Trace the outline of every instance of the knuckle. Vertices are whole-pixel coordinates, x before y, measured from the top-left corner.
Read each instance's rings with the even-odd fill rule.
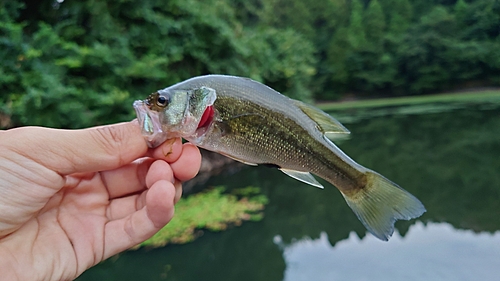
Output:
[[[121,165],[122,159],[121,159],[123,143],[125,140],[126,136],[122,129],[118,126],[101,126],[92,131],[94,140],[96,141],[102,152],[110,156],[115,157]]]

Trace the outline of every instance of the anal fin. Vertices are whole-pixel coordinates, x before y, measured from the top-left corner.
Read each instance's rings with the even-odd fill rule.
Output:
[[[295,179],[311,185],[317,187],[321,189],[324,189],[324,187],[308,172],[297,171],[283,168],[280,168],[281,171],[291,177]]]

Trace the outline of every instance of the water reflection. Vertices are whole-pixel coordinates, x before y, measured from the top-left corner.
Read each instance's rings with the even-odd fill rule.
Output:
[[[337,189],[326,183],[323,191],[299,182],[274,169],[249,167],[236,174],[218,176],[210,179],[206,186],[224,185],[231,189],[251,185],[261,187],[263,192],[270,200],[263,221],[256,223],[247,223],[220,233],[207,233],[192,243],[179,246],[173,245],[153,250],[130,251],[108,260],[83,274],[78,280],[237,280],[241,281],[318,280],[496,280],[500,272],[500,172],[500,106],[470,106],[461,109],[437,111],[420,108],[424,115],[414,110],[405,109],[406,115],[389,108],[385,115],[378,108],[374,118],[368,110],[362,118],[346,125],[353,132],[350,139],[340,144],[341,149],[361,164],[373,169],[397,183],[420,199],[428,210],[420,219],[424,224],[413,221],[401,221],[396,224],[398,232],[386,244],[369,235],[345,202]],[[279,234],[281,248],[275,244]]]
[[[329,242],[327,233],[322,232],[318,239],[305,238],[284,246],[277,235],[274,240],[283,251],[286,267],[283,280],[288,281],[311,280],[322,281],[347,280],[354,281],[368,280],[372,281],[385,280],[496,280],[500,274],[500,230],[493,234],[484,232],[476,233],[470,230],[458,230],[446,223],[431,223],[424,225],[421,221],[411,226],[407,234],[403,237],[396,232],[389,243],[382,242],[371,236],[367,236],[361,239],[353,232],[344,240],[340,241],[333,246]]]

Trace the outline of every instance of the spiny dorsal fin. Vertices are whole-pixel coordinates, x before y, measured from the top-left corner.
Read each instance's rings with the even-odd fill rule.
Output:
[[[346,137],[351,132],[346,128],[337,120],[331,116],[326,113],[315,107],[296,100],[293,100],[296,105],[309,117],[317,124],[319,130],[326,135],[329,139],[334,140]]]

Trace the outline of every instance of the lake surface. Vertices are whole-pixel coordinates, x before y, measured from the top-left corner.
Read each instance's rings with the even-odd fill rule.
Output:
[[[247,222],[219,233],[206,232],[194,242],[184,245],[169,245],[164,248],[129,251],[109,259],[83,274],[78,280],[262,280],[351,280],[498,280],[500,271],[500,103],[449,103],[400,107],[369,109],[334,113],[352,133],[351,138],[338,144],[344,151],[359,163],[375,170],[397,183],[420,199],[428,210],[420,219],[396,223],[397,230],[389,242],[381,242],[369,234],[351,211],[336,188],[322,181],[326,188],[322,190],[301,183],[284,175],[278,170],[261,167],[248,167],[235,174],[227,174],[212,178],[205,186],[225,185],[230,189],[251,185],[260,187],[270,200],[264,211],[264,219],[259,222]]]

